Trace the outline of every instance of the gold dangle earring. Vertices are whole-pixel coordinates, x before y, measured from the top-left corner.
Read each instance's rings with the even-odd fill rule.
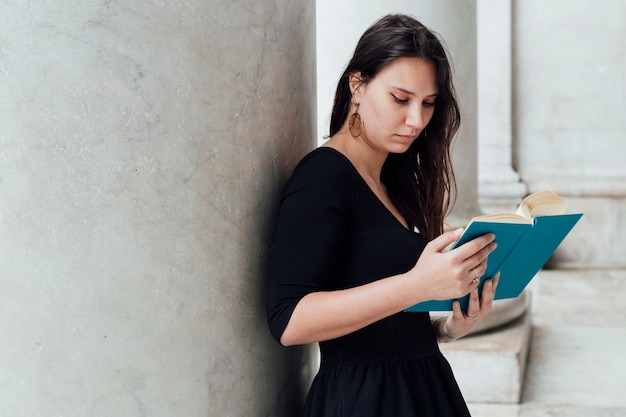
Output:
[[[354,102],[354,95],[351,99],[351,101],[356,107],[354,113],[350,116],[349,121],[349,131],[352,137],[356,138],[360,136],[362,132],[362,121],[360,115],[358,111],[359,104]]]

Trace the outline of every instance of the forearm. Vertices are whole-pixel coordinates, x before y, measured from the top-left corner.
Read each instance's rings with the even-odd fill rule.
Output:
[[[349,334],[377,321],[399,312],[412,305],[425,300],[421,297],[418,290],[413,290],[405,273],[350,289],[310,293],[299,301],[281,338],[281,343],[286,346],[304,344],[333,339]]]
[[[486,263],[487,256],[496,246],[491,243],[495,237],[490,234],[475,239],[449,252],[442,252],[448,245],[458,238],[459,231],[445,233],[427,244],[414,268],[406,273],[378,280],[355,288],[326,292],[316,292],[306,295],[298,302],[280,339],[283,345],[303,344],[332,339],[346,335],[413,305],[428,300],[441,300],[461,297],[479,285],[473,281],[475,265]],[[461,331],[448,331],[446,323],[445,334],[453,336],[460,335]]]

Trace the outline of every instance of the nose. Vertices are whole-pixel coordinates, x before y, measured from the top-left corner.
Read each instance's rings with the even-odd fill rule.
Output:
[[[415,129],[420,130],[424,127],[424,119],[423,110],[422,106],[417,103],[412,103],[408,108],[405,122],[407,126],[409,126]]]

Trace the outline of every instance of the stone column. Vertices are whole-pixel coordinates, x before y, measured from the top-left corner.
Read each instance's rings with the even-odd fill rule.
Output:
[[[477,0],[477,51],[478,63],[477,80],[478,92],[477,96],[478,114],[478,151],[479,195],[482,209],[486,212],[513,212],[520,201],[527,193],[527,186],[520,181],[520,177],[512,165],[513,148],[512,143],[512,18],[511,0]]]
[[[447,221],[447,228],[451,229],[465,226],[472,217],[481,214],[478,202],[478,165],[477,100],[476,71],[477,63],[476,2],[463,0],[446,0],[437,2],[425,1],[416,2],[409,10],[423,20],[422,22],[440,34],[451,56],[457,91],[461,109],[462,123],[456,138],[453,150],[453,165],[456,176],[458,191],[456,203],[452,212]]]
[[[0,415],[15,416],[56,415],[83,416],[288,416],[300,407],[311,373],[304,349],[282,349],[269,337],[264,312],[265,274],[278,195],[295,162],[315,144],[315,3],[306,0],[180,1],[157,2],[93,0],[82,2],[5,1],[0,6],[0,291]]]
[[[590,4],[584,1],[563,2],[559,7],[545,7],[545,2],[529,0],[513,2],[515,21],[514,122],[515,160],[518,171],[531,192],[549,189],[561,194],[568,203],[570,212],[583,212],[584,216],[551,259],[552,267],[568,269],[626,269],[626,163],[626,57],[625,51],[626,27],[623,23],[626,12],[626,2],[618,0],[605,1],[590,14]],[[580,26],[584,31],[572,30]]]

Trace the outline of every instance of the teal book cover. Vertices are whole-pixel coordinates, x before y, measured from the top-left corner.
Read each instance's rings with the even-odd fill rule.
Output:
[[[533,278],[537,274],[582,216],[582,214],[561,214],[534,217],[532,223],[511,223],[476,221],[470,223],[451,250],[485,233],[494,233],[498,247],[489,255],[487,270],[480,278],[480,291],[485,280],[493,277],[500,271],[500,278],[496,293],[495,300],[518,297]],[[409,312],[438,311],[451,311],[453,299],[443,301],[430,301],[418,304],[405,310]],[[469,294],[459,300],[464,311],[467,309]]]

